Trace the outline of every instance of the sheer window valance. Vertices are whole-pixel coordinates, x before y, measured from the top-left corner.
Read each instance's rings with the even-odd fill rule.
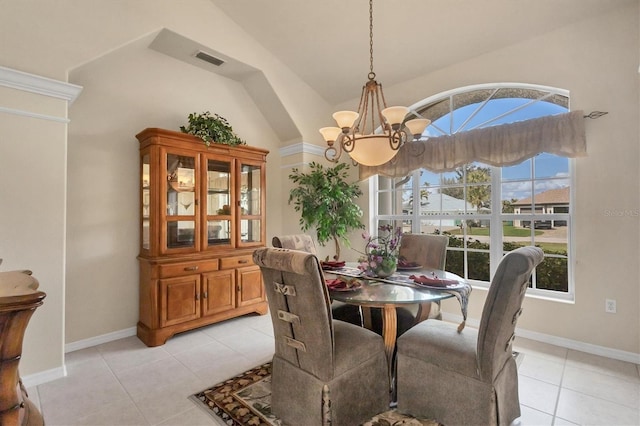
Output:
[[[392,162],[377,167],[359,166],[360,180],[377,174],[390,177],[399,177],[408,175],[412,171],[422,168],[435,172],[451,171],[467,163],[478,162],[495,166],[508,166],[516,164],[543,152],[571,158],[586,155],[586,142],[583,110],[496,126],[476,129],[451,135],[432,137],[425,141],[413,142],[403,145]],[[424,152],[420,153],[422,149],[414,144],[424,145]]]

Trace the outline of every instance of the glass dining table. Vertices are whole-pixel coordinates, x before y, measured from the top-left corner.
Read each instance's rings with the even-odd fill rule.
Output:
[[[370,308],[380,308],[382,312],[382,332],[391,378],[393,374],[393,357],[397,336],[397,315],[396,308],[406,305],[420,305],[418,322],[427,318],[431,303],[457,296],[461,303],[464,318],[466,318],[466,305],[471,288],[462,277],[452,273],[440,270],[424,269],[405,271],[398,271],[388,278],[369,277],[363,276],[362,272],[354,265],[348,264],[340,268],[324,270],[325,275],[332,274],[352,282],[352,286],[340,288],[328,285],[330,297],[334,300],[361,307],[364,326],[371,329]],[[442,280],[447,283],[433,286],[417,284],[411,276],[418,277],[422,276]]]

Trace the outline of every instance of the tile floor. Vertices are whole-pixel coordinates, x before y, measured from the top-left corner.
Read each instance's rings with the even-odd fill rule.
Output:
[[[67,377],[28,389],[31,398],[40,408],[48,425],[223,425],[187,399],[189,395],[270,359],[273,352],[273,335],[270,316],[242,317],[175,336],[162,346],[150,349],[134,336],[66,354]],[[519,370],[519,381],[522,416],[514,425],[640,425],[640,371],[637,365],[528,340],[517,337],[514,348],[524,354]]]

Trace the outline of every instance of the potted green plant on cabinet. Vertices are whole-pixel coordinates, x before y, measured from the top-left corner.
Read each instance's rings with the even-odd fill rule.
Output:
[[[357,183],[347,181],[349,165],[345,163],[340,163],[333,167],[324,168],[321,164],[313,162],[309,165],[310,171],[306,174],[294,168],[288,178],[297,186],[290,191],[289,204],[293,203],[295,210],[301,213],[300,224],[303,232],[315,227],[318,243],[323,246],[331,239],[335,242],[335,260],[340,260],[340,240],[349,245],[348,234],[351,230],[364,229],[364,225],[360,222],[363,212],[356,202],[362,192]]]
[[[188,126],[180,126],[180,131],[199,137],[208,146],[212,143],[228,145],[244,145],[247,143],[237,136],[233,131],[232,127],[226,119],[217,114],[212,115],[209,111],[199,114],[193,113],[188,115]]]

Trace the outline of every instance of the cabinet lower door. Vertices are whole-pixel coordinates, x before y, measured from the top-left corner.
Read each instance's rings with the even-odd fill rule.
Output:
[[[235,270],[224,270],[203,274],[203,278],[202,287],[203,285],[202,312],[202,316],[210,315],[234,309],[236,305],[235,294]]]
[[[200,275],[188,275],[188,276],[164,279],[159,281],[161,299],[160,302],[160,326],[164,327],[173,325],[200,318]]]
[[[259,266],[251,266],[253,267],[237,268],[238,280],[238,306],[245,306],[264,301],[265,297],[264,288],[262,280],[262,275]]]

